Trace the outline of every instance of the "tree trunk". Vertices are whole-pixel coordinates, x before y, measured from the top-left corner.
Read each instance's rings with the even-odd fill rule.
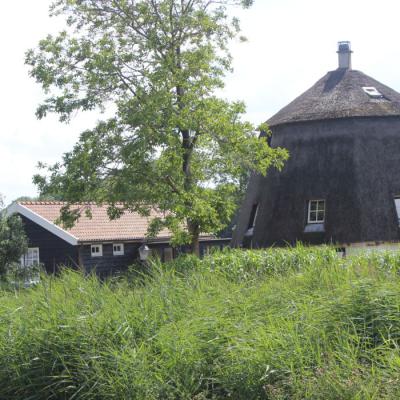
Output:
[[[188,229],[191,236],[191,253],[199,257],[200,255],[200,251],[199,238],[200,234],[199,230],[199,226],[196,222],[191,221],[189,222],[188,223]]]
[[[184,191],[188,193],[192,190],[193,186],[191,167],[191,160],[193,152],[193,147],[197,139],[191,137],[190,130],[185,127],[179,127],[182,139],[182,147],[183,151],[182,162],[182,170],[184,177]],[[200,228],[197,222],[189,220],[187,224],[188,231],[191,236],[191,253],[199,257],[200,255],[200,248],[199,244]],[[178,84],[176,88],[177,102],[180,110],[184,109],[183,99],[184,93],[184,89]],[[181,50],[179,46],[176,49],[176,66],[178,70],[182,70],[181,59]],[[188,209],[192,208],[192,204],[188,201],[186,205]]]

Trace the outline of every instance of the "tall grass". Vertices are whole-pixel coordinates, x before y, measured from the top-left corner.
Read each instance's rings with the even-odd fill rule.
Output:
[[[101,283],[93,276],[86,278],[67,269],[60,278],[46,278],[34,289],[0,293],[0,399],[7,399],[324,399],[397,399],[400,395],[400,279],[399,275],[400,257],[394,254],[372,255],[342,261],[330,248],[311,249],[300,247],[292,250],[236,251],[217,253],[201,261],[188,257],[165,266],[154,265],[149,273],[133,280],[122,278]]]

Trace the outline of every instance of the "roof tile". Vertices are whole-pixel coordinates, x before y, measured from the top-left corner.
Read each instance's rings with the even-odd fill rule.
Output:
[[[126,212],[119,218],[115,220],[110,220],[107,213],[107,205],[98,206],[94,203],[87,203],[70,205],[72,210],[79,208],[83,210],[89,207],[93,217],[86,216],[84,210],[79,219],[72,228],[68,229],[61,226],[64,230],[77,237],[80,242],[101,241],[122,241],[144,239],[146,236],[150,221],[156,217],[164,217],[163,213],[152,210],[149,217],[145,217],[135,212]],[[60,209],[67,203],[50,201],[36,202],[28,201],[30,202],[20,202],[20,204],[34,212],[50,222],[55,223],[60,216]],[[167,229],[163,229],[158,234],[156,239],[170,238],[171,232]]]

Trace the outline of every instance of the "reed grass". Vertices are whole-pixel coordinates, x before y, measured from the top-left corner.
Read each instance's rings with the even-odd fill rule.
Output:
[[[400,397],[400,256],[392,253],[366,255],[346,260],[339,258],[333,250],[325,247],[314,249],[299,246],[290,250],[241,251],[235,250],[217,253],[202,260],[186,257],[164,266],[154,263],[145,274],[101,282],[94,276],[86,277],[66,269],[59,278],[45,277],[36,288],[0,292],[0,399],[247,399],[396,399]]]

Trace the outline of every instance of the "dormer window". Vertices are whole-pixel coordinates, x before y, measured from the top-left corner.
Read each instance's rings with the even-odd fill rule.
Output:
[[[374,87],[364,87],[362,88],[365,93],[368,94],[369,97],[376,99],[382,99],[384,96]]]
[[[320,224],[325,222],[325,200],[311,200],[309,201],[308,210],[308,224]]]

